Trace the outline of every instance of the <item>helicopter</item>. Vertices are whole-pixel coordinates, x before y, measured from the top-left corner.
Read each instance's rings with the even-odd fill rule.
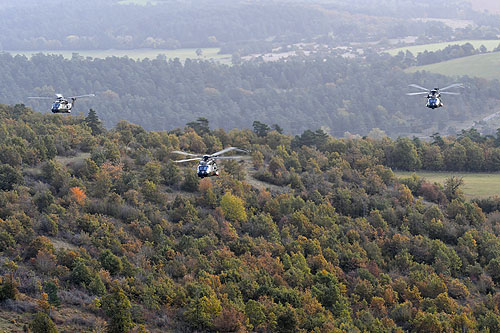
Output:
[[[75,103],[77,98],[89,97],[93,97],[96,95],[94,94],[90,94],[75,96],[73,96],[66,98],[61,94],[55,94],[56,99],[52,105],[51,110],[54,113],[71,113],[71,110]],[[30,99],[53,99],[50,97],[27,97]],[[71,103],[67,100],[71,98]]]
[[[464,88],[463,84],[459,83],[454,84],[450,85],[440,89],[441,88],[428,89],[415,84],[411,84],[408,86],[415,88],[425,90],[421,92],[407,93],[406,95],[412,96],[415,95],[422,95],[427,94],[427,102],[426,107],[434,109],[444,106],[444,105],[441,99],[441,94],[456,95],[460,94],[456,92],[451,92],[443,91],[452,88]]]
[[[218,168],[216,162],[217,159],[241,159],[246,157],[244,156],[219,156],[230,151],[235,151],[239,152],[248,153],[248,151],[234,147],[229,147],[217,152],[210,155],[205,155],[193,154],[180,151],[173,151],[173,153],[182,154],[182,155],[191,156],[191,158],[173,161],[179,163],[187,162],[192,161],[199,161],[199,164],[197,168],[197,175],[201,178],[213,176],[218,176],[219,174]]]

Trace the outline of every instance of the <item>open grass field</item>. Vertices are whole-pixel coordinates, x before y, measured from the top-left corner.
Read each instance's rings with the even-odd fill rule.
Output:
[[[117,3],[125,5],[132,4],[144,6],[149,5],[155,5],[162,1],[159,0],[122,0]]]
[[[434,64],[413,67],[406,69],[406,72],[412,73],[423,70],[448,76],[460,76],[467,75],[471,77],[478,77],[488,79],[500,79],[500,52],[492,52],[494,53],[489,53],[454,59]]]
[[[178,49],[174,50],[160,49],[152,49],[144,48],[142,49],[118,50],[114,49],[106,50],[51,50],[29,51],[4,51],[16,55],[23,55],[30,57],[35,54],[41,53],[46,54],[53,54],[62,55],[64,58],[71,59],[73,53],[78,53],[79,55],[84,57],[99,58],[103,59],[109,57],[121,57],[128,56],[129,58],[142,60],[146,58],[153,59],[161,54],[165,55],[168,59],[178,58],[183,61],[188,58],[195,59],[211,60],[212,59],[224,63],[231,63],[231,55],[225,54],[217,54],[221,50],[218,48],[201,48],[202,52],[202,56],[197,57],[195,48]]]
[[[500,2],[497,0],[469,0],[474,10],[482,11],[486,10],[492,13],[500,14]]]
[[[462,189],[467,198],[481,198],[493,196],[500,196],[500,173],[472,173],[438,172],[416,172],[417,176],[425,178],[428,182],[436,182],[442,184],[444,184],[445,179],[455,176],[463,177],[464,183]],[[410,177],[414,172],[395,172],[397,177]]]
[[[463,45],[467,43],[471,43],[475,48],[479,48],[482,44],[486,47],[488,51],[492,51],[500,44],[500,40],[464,40],[462,41],[457,41],[437,43],[418,45],[404,47],[387,50],[386,52],[392,55],[397,55],[401,51],[405,52],[408,50],[415,56],[419,53],[426,51],[436,51],[441,50],[451,45]]]

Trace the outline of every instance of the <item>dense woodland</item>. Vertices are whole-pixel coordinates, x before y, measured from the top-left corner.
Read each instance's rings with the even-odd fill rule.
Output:
[[[0,50],[57,50],[156,48],[170,49],[196,47],[222,46],[226,51],[244,53],[260,49],[249,45],[258,45],[262,48],[272,40],[274,47],[303,42],[316,42],[332,46],[345,45],[351,42],[376,41],[386,38],[400,38],[408,36],[420,36],[422,41],[428,39],[436,41],[454,38],[497,38],[499,31],[498,17],[474,12],[462,1],[353,1],[265,1],[255,2],[228,0],[157,1],[155,6],[126,5],[110,0],[65,1],[62,9],[60,1],[4,0],[0,6]],[[472,20],[478,24],[477,28],[453,29],[440,22],[418,22],[407,18],[455,18]]]
[[[406,96],[410,82],[429,87],[449,85],[453,79],[430,73],[406,74],[403,69],[415,63],[415,57],[409,54],[392,57],[367,51],[364,58],[348,59],[327,53],[306,57],[296,57],[276,62],[264,63],[257,60],[234,66],[223,65],[211,62],[167,60],[161,57],[151,60],[138,61],[126,58],[86,59],[75,55],[70,61],[58,56],[35,55],[31,58],[0,53],[0,100],[13,104],[22,102],[31,105],[38,111],[49,111],[51,101],[28,100],[28,96],[53,96],[56,92],[68,96],[96,92],[97,98],[78,100],[73,112],[84,112],[90,108],[97,110],[108,129],[123,119],[140,125],[149,130],[169,130],[182,127],[188,122],[199,117],[205,117],[217,128],[250,128],[255,120],[269,124],[279,124],[287,133],[299,134],[306,130],[322,127],[333,136],[342,137],[346,131],[367,136],[373,128],[379,128],[392,137],[417,133],[432,128],[443,134],[457,132],[453,127],[466,120],[479,120],[495,111],[500,90],[499,82],[465,77],[459,79],[467,88],[460,91],[461,96],[448,96],[443,100],[447,107],[436,110],[427,109],[425,96]]]
[[[500,134],[485,138],[472,129],[455,138],[435,135],[432,144],[408,139],[335,139],[320,131],[307,131],[295,137],[280,134],[281,128],[254,121],[252,130],[212,130],[205,118],[192,121],[182,130],[155,133],[123,121],[106,131],[93,111],[86,117],[39,114],[21,105],[0,107],[0,277],[0,327],[10,330],[30,329],[35,332],[92,330],[114,332],[136,331],[303,332],[399,332],[500,331],[498,284],[500,280],[500,199],[492,198],[471,202],[464,199],[459,178],[449,178],[443,186],[415,177],[398,180],[387,166],[414,169],[416,161],[406,163],[406,158],[420,158],[441,152],[444,170],[453,164],[447,151],[477,147],[486,157],[500,150]],[[170,152],[177,149],[200,153],[211,152],[229,146],[237,146],[251,151],[248,161],[225,163],[220,177],[200,180],[195,176],[194,165],[179,168]],[[475,159],[463,159],[465,169],[476,169]]]

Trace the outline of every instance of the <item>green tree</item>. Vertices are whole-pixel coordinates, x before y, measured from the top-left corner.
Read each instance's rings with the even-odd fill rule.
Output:
[[[58,331],[56,326],[49,316],[46,313],[42,312],[37,312],[34,318],[29,325],[30,328],[33,333],[57,333]]]
[[[285,333],[289,333],[298,332],[298,321],[297,317],[296,312],[291,306],[287,306],[285,310],[279,315],[277,319],[277,323],[276,332]]]
[[[107,328],[107,332],[112,333],[121,333],[128,332],[133,326],[131,315],[131,304],[128,298],[120,287],[114,286],[111,291],[102,300],[102,307],[105,313],[109,318]]]
[[[92,280],[89,285],[88,289],[95,294],[95,295],[100,296],[104,295],[106,292],[106,288],[99,274],[96,274],[92,279]]]
[[[102,252],[100,256],[100,260],[102,267],[108,271],[113,275],[120,273],[123,267],[122,262],[119,257],[118,257],[112,253],[109,249],[107,249]]]
[[[71,275],[71,279],[74,283],[86,286],[92,281],[92,273],[89,267],[85,265],[85,261],[81,258],[77,258],[74,263],[73,265],[73,269]]]
[[[15,299],[18,292],[16,283],[11,276],[8,277],[4,277],[2,282],[0,284],[0,302],[4,301],[8,299]]]
[[[255,328],[257,327],[261,324],[265,322],[266,318],[265,311],[264,307],[258,302],[254,300],[249,300],[245,306],[245,313],[249,319],[251,325]]]
[[[199,184],[199,178],[196,173],[192,170],[191,169],[187,169],[184,174],[184,181],[181,186],[182,190],[190,192],[195,192],[198,190]]]
[[[220,301],[214,296],[206,297],[208,296],[204,296],[197,299],[192,299],[187,307],[185,314],[186,320],[193,326],[197,328],[205,329],[209,329],[213,327],[214,320],[222,311],[222,307]]]
[[[318,300],[322,305],[333,310],[333,315],[337,317],[345,317],[348,310],[346,297],[341,293],[340,285],[336,276],[330,273],[323,270],[318,272],[314,277],[314,284],[311,289],[312,293]]]
[[[173,162],[172,161],[168,161],[161,171],[161,175],[164,180],[165,185],[173,186],[178,185],[182,179],[182,175],[181,175],[179,167]]]
[[[196,121],[187,123],[187,126],[190,127],[195,130],[196,133],[201,136],[205,134],[211,133],[210,132],[209,122],[206,118],[202,117],[199,117]]]
[[[2,164],[4,165],[0,165],[0,190],[9,191],[13,189],[14,185],[20,184],[24,184],[24,179],[20,171],[7,164]]]
[[[90,128],[91,128],[92,134],[92,135],[96,136],[102,134],[104,131],[104,129],[101,122],[96,113],[93,109],[90,109],[85,121]]]
[[[444,192],[448,200],[451,201],[455,199],[463,199],[463,193],[460,187],[464,184],[463,177],[454,176],[450,176],[452,177],[445,179]]]
[[[270,129],[270,128],[267,124],[259,122],[260,121],[254,121],[252,126],[254,131],[259,137],[263,137],[266,136]]]
[[[459,142],[455,142],[454,144],[447,148],[444,152],[444,158],[446,169],[452,171],[460,171],[465,169],[465,164],[467,160],[466,151],[463,145],[462,146]]]
[[[392,159],[394,167],[398,169],[414,171],[420,168],[421,164],[415,144],[408,138],[398,138],[395,145],[393,154],[391,159]]]
[[[52,305],[58,307],[61,303],[61,302],[58,296],[58,288],[57,284],[52,281],[50,281],[45,284],[45,290],[48,296],[48,302]]]

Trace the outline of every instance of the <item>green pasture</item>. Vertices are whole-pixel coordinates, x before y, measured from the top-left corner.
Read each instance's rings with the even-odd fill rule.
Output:
[[[416,175],[423,178],[432,183],[436,182],[444,185],[444,180],[453,176],[463,177],[464,183],[462,189],[467,198],[481,198],[493,196],[500,196],[500,173],[466,173],[444,172],[416,172]],[[395,174],[398,178],[405,177],[410,177],[414,172],[395,172]]]
[[[428,65],[411,67],[405,70],[407,71],[405,72],[412,73],[419,71],[427,71],[442,74],[448,76],[462,76],[466,75],[472,77],[478,77],[488,79],[500,79],[500,52],[494,52],[492,53],[480,54],[472,56],[454,59],[438,63]]]
[[[221,50],[218,48],[200,48],[202,52],[201,56],[197,56],[196,52],[197,48],[189,48],[172,50],[168,49],[158,49],[140,48],[142,49],[119,50],[115,49],[103,50],[50,50],[28,51],[4,51],[16,55],[24,55],[28,57],[38,53],[62,55],[64,58],[71,59],[74,53],[78,53],[80,56],[85,57],[98,58],[103,59],[109,57],[123,57],[127,56],[132,59],[137,59],[141,60],[146,58],[153,59],[160,55],[165,55],[169,59],[178,58],[183,61],[188,58],[194,59],[215,60],[224,63],[231,63],[231,55],[225,54],[217,54]]]
[[[500,44],[500,40],[463,40],[461,41],[456,41],[437,43],[426,44],[420,45],[416,45],[403,47],[387,50],[386,52],[393,56],[398,54],[401,51],[406,52],[407,50],[411,52],[415,56],[419,53],[426,51],[436,51],[441,50],[451,45],[463,45],[469,43],[473,45],[477,50],[482,44],[486,47],[488,51],[492,51]]]

